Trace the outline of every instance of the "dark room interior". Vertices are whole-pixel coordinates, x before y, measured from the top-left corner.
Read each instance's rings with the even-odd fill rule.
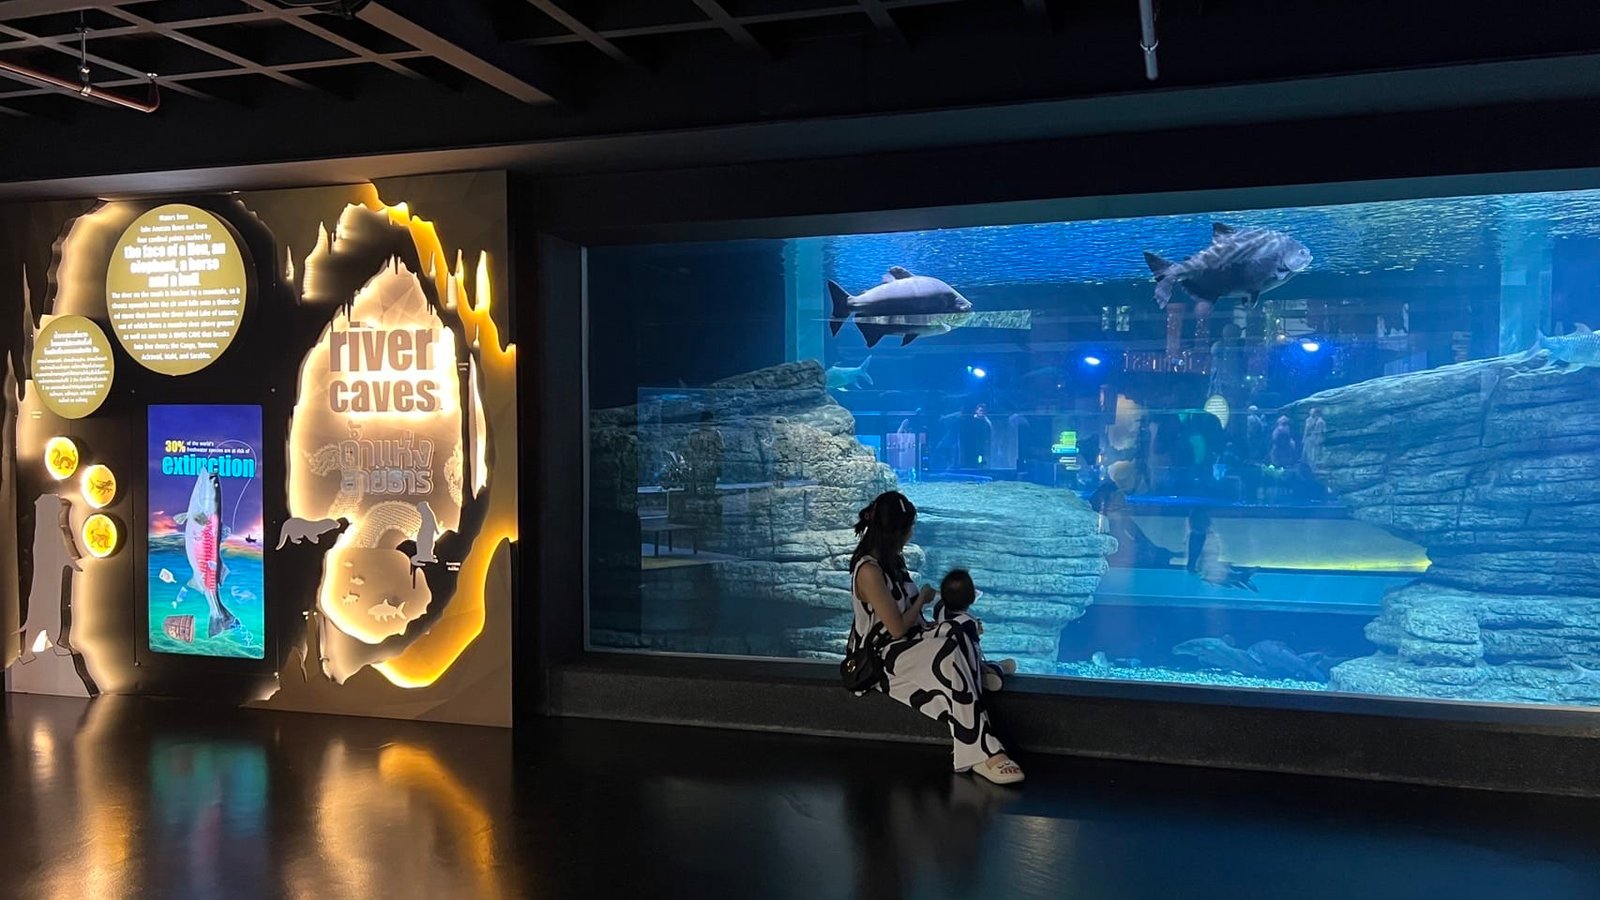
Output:
[[[0,0],[0,549],[0,637],[6,752],[0,755],[0,896],[895,897],[1593,897],[1600,882],[1600,554],[1600,103],[1600,19],[1588,3],[1077,0]]]

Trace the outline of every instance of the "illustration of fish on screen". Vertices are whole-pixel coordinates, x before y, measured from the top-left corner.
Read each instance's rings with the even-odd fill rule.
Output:
[[[148,646],[155,652],[258,659],[264,658],[265,598],[262,540],[263,522],[261,457],[262,429],[260,407],[239,405],[170,405],[149,407],[147,441],[149,472],[147,552],[145,570],[148,610]]]

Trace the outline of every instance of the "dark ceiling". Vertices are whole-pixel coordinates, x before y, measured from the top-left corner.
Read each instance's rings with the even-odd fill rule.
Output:
[[[1393,111],[1409,108],[1600,97],[1600,18],[1591,2],[1356,0],[1331,4],[1274,0],[1170,0],[1159,4],[1161,79],[1144,79],[1135,0],[327,0],[0,0],[0,63],[78,83],[80,27],[87,29],[88,68],[95,88],[143,104],[154,74],[161,107],[149,114],[82,97],[0,66],[0,185],[122,172],[147,172],[491,145],[577,146],[563,164],[582,169],[585,157],[617,166],[648,167],[651,134],[682,145],[686,131],[814,122],[833,128],[834,144],[809,146],[792,131],[772,131],[763,153],[798,155],[955,142]],[[929,119],[896,138],[894,115],[981,107],[1013,108],[1010,124],[991,132],[973,119],[946,135]],[[601,138],[633,141],[631,156],[588,155]]]

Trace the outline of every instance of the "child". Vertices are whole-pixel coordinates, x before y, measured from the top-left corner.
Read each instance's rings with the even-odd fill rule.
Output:
[[[934,615],[935,627],[945,622],[965,633],[971,656],[969,660],[974,672],[981,672],[984,690],[996,691],[1002,688],[1002,676],[1016,673],[1016,662],[1012,659],[1005,659],[996,664],[984,661],[979,645],[982,628],[981,622],[967,612],[979,595],[969,571],[954,568],[942,580]]]

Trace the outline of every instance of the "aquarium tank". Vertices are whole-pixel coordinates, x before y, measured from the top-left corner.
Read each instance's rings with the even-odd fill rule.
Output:
[[[886,489],[901,489],[920,509],[908,563],[923,583],[964,567],[977,582],[986,656],[1015,659],[1023,673],[1069,678],[1506,704],[1600,706],[1600,334],[1600,191],[1564,191],[761,240],[590,247],[587,260],[589,319],[589,644],[591,649],[839,661],[851,620],[848,565],[857,510]]]

